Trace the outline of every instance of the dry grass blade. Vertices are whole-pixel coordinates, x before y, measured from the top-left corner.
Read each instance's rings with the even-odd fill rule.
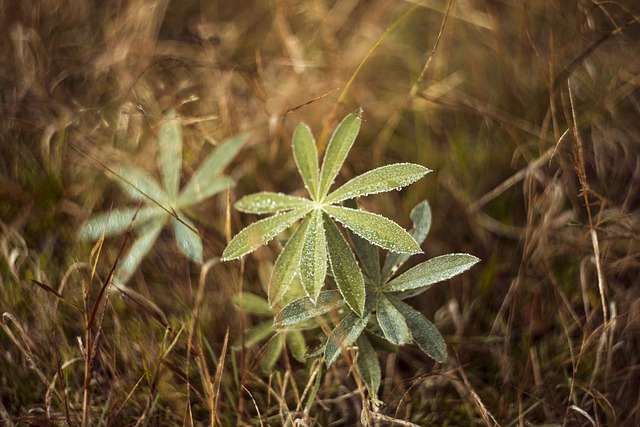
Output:
[[[227,350],[229,335],[229,330],[227,329],[224,340],[217,367],[212,390],[213,394],[212,398],[211,421],[211,426],[213,427],[218,416],[218,406],[220,395],[220,388],[225,365],[226,354]]]

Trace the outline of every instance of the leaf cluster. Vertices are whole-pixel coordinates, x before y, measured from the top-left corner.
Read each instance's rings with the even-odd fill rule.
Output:
[[[296,164],[310,199],[272,192],[262,192],[243,197],[234,206],[242,212],[257,214],[276,214],[249,225],[234,237],[223,253],[223,260],[237,259],[265,244],[300,220],[303,220],[292,233],[276,261],[268,288],[268,304],[263,304],[262,315],[284,298],[297,277],[305,294],[287,304],[274,318],[274,326],[283,330],[290,330],[337,309],[348,308],[341,320],[328,334],[321,348],[306,355],[311,357],[323,354],[326,365],[330,366],[344,349],[355,343],[359,348],[358,367],[371,395],[376,397],[381,375],[373,343],[382,340],[393,346],[414,343],[436,361],[443,362],[446,358],[445,342],[438,330],[426,317],[403,301],[426,290],[432,285],[462,273],[480,260],[469,254],[449,254],[430,259],[395,277],[394,274],[411,255],[421,252],[420,246],[426,237],[431,225],[431,209],[425,200],[410,213],[415,227],[409,232],[385,217],[358,209],[355,198],[401,188],[414,182],[431,171],[423,166],[407,163],[394,164],[377,168],[352,179],[330,193],[330,188],[358,133],[361,121],[360,114],[349,114],[337,127],[330,140],[320,169],[314,138],[308,126],[301,124],[294,131],[292,147]],[[381,266],[378,247],[389,251]],[[336,288],[322,291],[328,276]],[[335,223],[341,224],[348,232],[348,240]],[[329,319],[323,319],[321,323],[326,326]]]
[[[138,235],[116,268],[114,275],[114,281],[119,284],[126,284],[143,259],[153,246],[165,224],[171,223],[179,250],[188,258],[197,263],[201,263],[203,258],[203,248],[202,241],[193,223],[187,216],[190,207],[210,197],[235,185],[232,179],[220,173],[233,159],[247,140],[247,135],[235,136],[227,139],[217,146],[194,173],[189,182],[180,190],[183,138],[181,125],[174,110],[169,110],[161,126],[158,137],[159,152],[158,163],[162,178],[162,185],[145,171],[130,165],[120,165],[115,170],[117,183],[133,202],[137,202],[138,206],[117,208],[94,216],[83,225],[79,233],[80,238],[86,240],[95,240],[120,234],[134,228]]]

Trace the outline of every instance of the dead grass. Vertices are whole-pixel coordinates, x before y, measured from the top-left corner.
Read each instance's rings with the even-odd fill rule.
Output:
[[[491,2],[454,1],[436,51],[431,56],[448,2],[310,2],[169,2],[165,0],[97,3],[77,1],[4,2],[0,6],[0,162],[0,419],[4,425],[265,425],[354,425],[364,418],[374,425],[525,425],[604,426],[640,424],[640,305],[639,276],[640,140],[638,87],[640,82],[640,12],[634,2],[571,1]],[[318,134],[326,121],[361,106],[367,120],[341,180],[392,161],[413,161],[436,170],[434,176],[399,193],[366,199],[366,207],[408,225],[410,207],[427,197],[434,208],[434,227],[424,247],[427,256],[466,251],[484,259],[481,266],[412,302],[443,329],[450,346],[448,363],[436,366],[412,347],[381,356],[383,370],[382,407],[371,407],[348,360],[323,373],[311,404],[306,399],[315,388],[316,368],[285,357],[268,376],[256,368],[261,349],[232,350],[226,345],[256,320],[237,314],[229,300],[240,289],[261,293],[259,265],[275,258],[276,248],[261,248],[242,265],[216,262],[226,243],[227,195],[202,204],[196,213],[207,260],[201,269],[181,258],[169,239],[162,238],[136,274],[127,295],[108,287],[108,275],[126,239],[107,239],[99,251],[76,243],[75,231],[90,214],[125,202],[103,167],[127,159],[156,174],[154,134],[163,111],[175,107],[185,124],[185,180],[203,155],[224,138],[240,131],[252,133],[251,143],[227,171],[239,181],[229,200],[259,190],[297,192],[290,153],[290,131],[302,119]],[[381,40],[343,97],[341,91],[372,46]],[[247,220],[231,211],[232,231],[237,231]]]

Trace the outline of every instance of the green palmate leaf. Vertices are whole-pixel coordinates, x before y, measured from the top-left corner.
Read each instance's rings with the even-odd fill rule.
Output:
[[[324,223],[329,257],[329,261],[334,278],[339,289],[349,307],[359,316],[363,316],[365,301],[365,289],[364,280],[354,256],[344,238],[337,227],[330,219],[327,215],[324,215]]]
[[[408,232],[420,246],[423,243],[429,231],[431,224],[431,211],[428,202],[425,200],[420,203],[413,208],[410,214],[414,227]],[[392,252],[387,255],[382,271],[381,276],[385,279],[390,276],[393,270],[404,263],[411,255]]]
[[[133,200],[154,203],[168,208],[169,200],[169,196],[166,191],[162,189],[155,179],[150,176],[145,172],[133,166],[121,166],[116,169],[119,178],[116,182],[129,196]]]
[[[317,151],[314,138],[309,127],[301,122],[294,131],[293,140],[293,152],[295,161],[300,174],[303,180],[304,184],[312,199],[317,200],[318,196],[318,166]]]
[[[159,164],[166,190],[173,201],[177,198],[180,182],[180,177],[182,158],[182,128],[174,110],[170,110],[167,114],[165,120],[161,126],[158,138],[159,150]]]
[[[365,173],[352,179],[333,192],[327,197],[326,202],[333,204],[347,199],[399,189],[408,185],[418,180],[432,170],[419,165],[407,163],[389,165],[383,166]]]
[[[318,194],[318,200],[323,200],[327,194],[337,174],[354,142],[360,127],[361,119],[358,115],[350,114],[343,119],[334,132],[327,147],[321,169]]]
[[[389,296],[390,301],[403,316],[415,342],[419,347],[423,351],[429,356],[435,360],[441,363],[446,360],[446,345],[442,336],[435,326],[419,312],[396,298]]]
[[[303,322],[317,316],[322,315],[344,304],[341,294],[338,290],[321,291],[315,303],[307,297],[300,298],[293,301],[283,308],[274,318],[274,324],[278,327],[288,326]]]
[[[180,202],[187,204],[192,204],[203,200],[218,192],[226,190],[232,182],[227,179],[224,182],[219,175],[237,154],[247,140],[248,135],[239,135],[226,139],[217,146],[198,168],[180,194]],[[211,187],[215,189],[213,193]]]
[[[305,234],[309,225],[310,217],[307,217],[293,234],[276,260],[269,284],[268,291],[269,305],[272,306],[278,302],[288,289],[295,275],[299,269],[303,246],[305,239]]]
[[[364,271],[369,279],[375,284],[380,283],[380,275],[379,256],[377,247],[373,245],[350,230],[347,229],[350,238],[353,244],[356,254],[360,260],[364,269]],[[350,199],[345,202],[345,206],[356,209],[357,205],[355,199]]]
[[[385,291],[390,292],[396,292],[425,287],[453,277],[465,271],[475,264],[480,260],[476,257],[468,254],[448,254],[428,260],[412,268],[396,278],[390,281],[385,287]]]
[[[401,227],[392,221],[380,215],[354,209],[338,206],[325,206],[324,209],[328,214],[361,237],[376,245],[389,250],[398,252],[415,253],[422,253],[421,249],[414,239]]]
[[[225,249],[222,256],[222,260],[227,261],[241,257],[249,253],[268,242],[281,232],[290,226],[309,212],[309,208],[300,208],[264,219],[254,223],[245,228],[235,236]]]
[[[172,218],[171,220],[175,235],[177,245],[183,254],[196,263],[202,263],[203,257],[203,248],[202,241],[199,235],[195,231],[195,226],[192,222],[182,215],[180,216],[181,222],[175,218]],[[177,215],[181,215],[178,211]]]
[[[272,316],[273,313],[267,301],[263,298],[253,293],[243,292],[242,295],[236,294],[232,296],[232,302],[237,308],[247,313],[264,316]]]
[[[327,267],[327,244],[321,211],[316,209],[312,212],[309,226],[306,230],[300,265],[300,276],[303,287],[308,296],[315,302],[317,299],[325,279]]]
[[[329,336],[325,348],[325,362],[328,368],[337,358],[342,349],[352,345],[361,334],[367,324],[368,316],[362,318],[352,312],[351,312],[339,323]]]
[[[273,367],[279,358],[282,353],[284,347],[285,341],[285,334],[282,333],[278,333],[270,339],[265,350],[260,363],[262,370],[266,373],[271,373]]]
[[[310,209],[313,203],[307,199],[288,195],[280,193],[268,192],[259,192],[244,197],[234,204],[235,208],[246,213],[263,214],[272,213],[305,207]]]
[[[370,399],[374,400],[374,402],[379,402],[377,396],[381,381],[381,370],[377,356],[373,347],[364,333],[357,339],[356,344],[359,349],[357,363],[358,369],[368,391]]]
[[[106,237],[108,237],[119,234],[130,228],[136,228],[149,221],[160,217],[164,218],[168,214],[159,207],[154,206],[137,209],[137,207],[129,208],[121,208],[95,215],[80,227],[79,238],[85,240],[98,240],[104,231]]]
[[[117,285],[125,284],[130,278],[139,265],[141,261],[151,248],[157,239],[165,223],[165,218],[161,218],[153,221],[140,228],[140,236],[134,242],[129,249],[126,255],[119,262],[115,272],[114,281]]]
[[[301,362],[304,361],[306,350],[306,342],[304,336],[301,331],[297,330],[287,330],[285,336],[286,334],[286,343],[288,348],[295,359]]]
[[[410,342],[412,335],[402,315],[394,306],[384,294],[378,296],[376,312],[378,323],[386,339],[393,344],[400,345]]]
[[[227,190],[235,186],[235,182],[227,176],[219,176],[218,177],[212,178],[206,186],[196,185],[197,184],[189,185],[195,181],[190,181],[186,188],[180,193],[177,203],[177,207],[185,207],[193,205],[202,201],[214,195]]]

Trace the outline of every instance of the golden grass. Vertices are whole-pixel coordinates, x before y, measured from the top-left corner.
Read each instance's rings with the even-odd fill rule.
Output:
[[[262,425],[354,425],[366,419],[372,425],[640,425],[640,307],[639,274],[640,140],[638,87],[640,74],[638,9],[634,2],[548,1],[513,2],[425,1],[250,2],[142,1],[93,3],[77,0],[0,1],[0,233],[0,419],[3,425]],[[284,355],[277,371],[267,374],[257,369],[264,348],[233,350],[227,345],[257,321],[234,310],[230,297],[241,289],[261,293],[260,268],[275,259],[276,247],[262,248],[242,263],[217,263],[228,237],[250,221],[227,207],[239,196],[261,190],[292,192],[300,190],[291,160],[289,135],[302,119],[319,135],[324,125],[361,106],[366,120],[340,181],[387,162],[410,161],[426,165],[438,174],[401,192],[364,199],[364,206],[408,226],[410,208],[427,197],[434,210],[433,228],[424,246],[427,256],[466,251],[483,259],[481,266],[411,301],[443,330],[449,344],[449,361],[437,367],[414,348],[380,354],[383,370],[380,407],[367,400],[350,355],[319,376],[317,363],[302,364]],[[184,179],[221,139],[239,132],[251,132],[251,141],[227,171],[240,183],[227,194],[202,204],[195,214],[205,245],[205,265],[191,265],[163,235],[124,292],[110,286],[107,278],[126,239],[107,239],[98,252],[75,241],[76,229],[91,213],[126,203],[104,168],[128,160],[157,175],[154,140],[160,118],[168,108],[176,108],[185,128]]]

